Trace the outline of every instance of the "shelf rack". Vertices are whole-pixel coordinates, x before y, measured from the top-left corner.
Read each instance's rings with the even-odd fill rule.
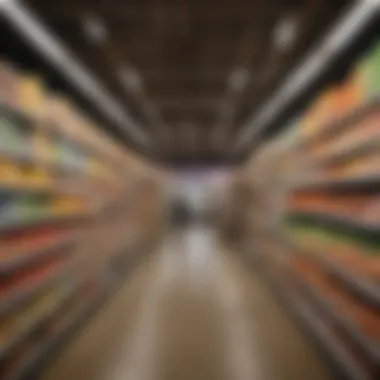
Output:
[[[65,236],[59,238],[40,247],[33,249],[23,249],[21,253],[17,253],[16,257],[4,259],[1,259],[0,264],[0,276],[2,277],[8,274],[18,270],[26,267],[33,263],[37,262],[60,252],[72,248],[76,241],[78,236],[74,233],[69,233]]]
[[[324,140],[335,136],[347,131],[352,128],[366,116],[372,112],[380,109],[380,98],[375,98],[361,105],[356,109],[353,110],[339,120],[334,122],[325,124],[320,126],[319,130],[320,132],[308,138],[302,139],[299,141],[299,145],[305,148],[309,147],[314,144],[320,140]]]
[[[342,227],[342,229],[354,230],[363,236],[370,237],[375,237],[379,235],[379,226],[375,223],[367,223],[360,220],[360,216],[356,218],[343,215],[336,214],[322,209],[318,211],[311,210],[307,210],[305,208],[301,209],[294,209],[289,212],[289,217],[293,217],[308,221],[312,221],[316,223],[316,225],[331,227],[333,228]]]
[[[0,180],[0,193],[9,204],[9,208],[0,217],[0,239],[2,254],[0,265],[1,288],[0,323],[2,328],[21,320],[22,324],[8,335],[5,342],[1,334],[0,347],[0,377],[9,380],[29,379],[71,335],[87,322],[97,308],[114,293],[124,279],[126,272],[146,253],[139,243],[150,240],[152,232],[149,226],[137,221],[133,223],[134,235],[127,234],[128,222],[132,216],[127,207],[126,196],[131,185],[143,178],[159,180],[159,172],[126,150],[124,146],[103,133],[96,123],[82,114],[62,96],[50,93],[43,95],[41,112],[34,113],[1,96],[0,105],[0,118],[7,128],[27,129],[28,134],[20,134],[21,144],[5,145],[0,142],[0,157],[3,167],[9,164],[11,175]],[[129,132],[138,127],[124,114],[117,113],[112,100],[100,87],[96,87],[98,95],[92,98],[92,86],[99,86],[87,75],[87,88],[76,80],[82,69],[54,39],[23,4],[0,2],[0,13],[38,50],[49,60],[56,58],[52,52],[63,54],[62,65],[58,68],[85,96],[111,115],[120,127]],[[62,287],[66,290],[59,292],[55,303],[42,310],[33,309],[40,298]],[[20,168],[43,173],[37,180],[24,174]],[[102,242],[98,247],[95,243],[104,235],[104,240],[110,235],[110,246],[118,247],[117,252]],[[136,209],[143,209],[144,200],[142,195],[134,201]],[[98,289],[89,300],[86,290],[87,285]],[[71,199],[84,201],[79,205],[61,206]],[[30,246],[23,244],[16,246],[17,239],[30,239]],[[134,138],[144,145],[144,136],[135,134]],[[37,204],[27,202],[29,198],[38,198]],[[34,45],[41,36],[43,47]],[[53,145],[63,140],[72,150],[63,145]],[[29,27],[36,32],[33,36],[27,35]],[[0,64],[0,70],[5,70],[9,66]],[[80,307],[76,308],[74,300],[79,300]],[[77,284],[66,289],[66,284]],[[118,265],[113,264],[117,258]],[[27,350],[29,344],[34,346]]]
[[[292,277],[306,293],[308,298],[312,300],[327,317],[328,319],[333,321],[345,334],[349,340],[351,340],[353,344],[357,345],[374,364],[380,363],[380,344],[365,335],[359,329],[350,319],[341,314],[334,304],[324,297],[311,281],[310,281],[294,271],[292,271]]]
[[[268,251],[259,258],[256,252],[246,252],[245,257],[249,262],[252,269],[259,275],[296,323],[301,326],[331,364],[337,375],[337,378],[353,380],[361,379],[366,380],[372,380],[371,375],[363,365],[357,360],[352,355],[346,348],[337,335],[330,327],[324,315],[319,311],[317,306],[310,297],[306,296],[300,292],[293,286],[294,278],[290,276],[280,276],[275,274],[272,269],[271,256]]]
[[[341,83],[314,103],[302,118],[295,118],[288,135],[278,136],[262,145],[252,156],[242,177],[254,194],[246,213],[256,213],[259,217],[250,214],[247,223],[253,235],[247,237],[254,248],[245,254],[255,271],[260,274],[288,310],[311,334],[322,349],[340,370],[338,378],[375,380],[380,372],[380,342],[377,337],[378,329],[371,326],[377,318],[380,325],[380,278],[376,277],[379,260],[374,247],[380,240],[380,229],[374,214],[367,211],[380,200],[380,171],[374,167],[380,148],[380,130],[376,131],[376,118],[380,116],[380,89],[378,81],[371,88],[368,81],[380,47],[376,44],[350,75],[347,82]],[[355,3],[312,54],[294,71],[269,101],[245,125],[233,149],[235,153],[255,144],[257,148],[269,130],[281,121],[286,126],[286,115],[295,108],[290,104],[309,91],[317,92],[317,80],[337,62],[337,57],[344,49],[351,50],[349,45],[357,43],[361,35],[380,15],[380,3],[375,0]],[[312,243],[319,235],[309,239],[287,235],[286,222],[294,219],[310,228],[323,228],[322,232],[343,231],[348,236],[355,235],[374,257],[360,262],[361,247],[356,245],[358,256],[354,256],[355,251],[344,252],[344,247],[334,256],[334,245]],[[364,133],[354,142],[356,132],[361,126]],[[348,163],[357,159],[359,163],[351,171]],[[273,203],[282,209],[277,213],[271,209]],[[270,214],[271,222],[266,224],[264,213]],[[356,269],[355,264],[361,262],[364,266]],[[330,104],[336,104],[339,109],[333,110]],[[337,96],[346,96],[340,103]],[[363,218],[355,210],[363,211]],[[331,51],[332,46],[338,47],[337,51]],[[343,301],[347,302],[347,308],[342,307]],[[351,299],[353,304],[352,310],[348,303]],[[327,84],[321,81],[319,88]],[[350,200],[354,204],[350,210]]]
[[[258,111],[253,114],[243,126],[237,140],[233,146],[233,152],[236,153],[252,145],[259,140],[259,136],[264,131],[290,107],[293,102],[297,102],[300,98],[306,94],[308,90],[314,86],[317,82],[336,62],[339,55],[346,50],[348,46],[358,40],[365,29],[378,18],[380,9],[378,1],[365,0],[365,1],[352,2],[353,4],[324,38],[320,42],[307,56],[302,62],[293,69],[283,83],[270,99],[262,105]]]
[[[90,102],[105,115],[106,119],[110,120],[113,125],[117,125],[120,130],[125,134],[126,132],[136,142],[144,146],[148,145],[150,141],[148,137],[129,113],[117,100],[113,98],[88,69],[75,59],[68,49],[48,30],[38,18],[25,4],[11,1],[2,1],[0,4],[0,14],[10,22],[18,33],[28,42],[30,47],[34,49],[65,78]]]
[[[296,255],[309,258],[326,269],[326,271],[332,275],[342,283],[348,290],[373,307],[380,310],[380,285],[373,281],[365,277],[352,272],[352,270],[344,267],[337,261],[332,259],[327,256],[315,251],[298,246],[296,242],[290,242],[288,238],[281,238],[284,246]]]
[[[142,253],[149,253],[156,244],[156,238],[145,240],[137,240],[126,244],[124,249],[119,250],[113,255],[115,262],[110,263],[99,276],[96,282],[99,284],[99,292],[90,298],[86,297],[87,301],[71,314],[65,317],[59,329],[52,335],[43,340],[22,362],[18,367],[5,377],[6,380],[26,380],[38,375],[46,363],[63,348],[68,341],[87,323],[106,302],[111,299],[120,288],[125,279],[125,277],[135,266],[139,264],[144,256]],[[0,349],[0,357],[8,355],[23,341],[29,336],[36,326],[48,323],[50,318],[55,314],[59,313],[63,305],[79,293],[91,279],[83,279],[81,283],[66,292],[51,310],[41,316],[23,330],[10,342],[4,347]],[[108,280],[112,277],[112,281]]]

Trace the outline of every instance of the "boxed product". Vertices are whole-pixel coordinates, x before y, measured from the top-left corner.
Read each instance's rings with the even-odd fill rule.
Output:
[[[36,76],[27,75],[23,75],[19,77],[17,86],[16,95],[16,99],[18,108],[24,112],[30,115],[40,117],[44,116],[45,106],[45,89],[43,83],[40,78]]]

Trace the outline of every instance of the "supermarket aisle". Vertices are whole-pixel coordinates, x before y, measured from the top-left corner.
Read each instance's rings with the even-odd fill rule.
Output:
[[[227,255],[218,245],[212,230],[193,227],[168,237],[157,254],[141,266],[126,282],[124,287],[65,352],[42,376],[43,380],[79,379],[84,380],[119,380],[123,379],[144,380],[207,380],[290,379],[331,379],[332,375],[297,329],[283,312],[262,284],[231,255]]]

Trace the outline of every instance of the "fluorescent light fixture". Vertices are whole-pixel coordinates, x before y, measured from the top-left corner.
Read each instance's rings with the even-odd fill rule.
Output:
[[[139,74],[135,69],[130,66],[123,66],[119,71],[118,75],[119,79],[125,88],[130,91],[135,92],[141,92],[143,87],[141,76]]]
[[[276,49],[281,51],[285,51],[289,49],[294,43],[297,35],[298,29],[298,24],[295,17],[288,16],[281,18],[275,26],[272,36],[273,44]]]
[[[83,29],[88,40],[93,43],[98,44],[104,43],[108,37],[108,32],[106,27],[103,21],[99,18],[94,15],[86,15],[83,20]]]
[[[143,94],[143,81],[141,76],[136,69],[131,66],[126,64],[120,67],[116,75],[127,93],[131,93],[135,95],[138,99],[143,109],[144,114],[148,118],[151,125],[156,128],[160,138],[165,141],[168,141],[169,136],[168,129],[164,122],[161,118],[159,110],[157,106],[146,98]]]
[[[150,144],[150,140],[139,125],[134,121],[126,109],[114,98],[101,85],[87,69],[81,63],[76,60],[70,52],[33,13],[22,3],[15,1],[0,2],[0,11],[6,18],[17,30],[46,60],[60,71],[63,75],[69,81],[111,121],[138,143],[146,146]]]
[[[238,67],[233,70],[228,79],[228,84],[231,89],[236,92],[242,91],[247,85],[250,77],[250,73],[248,69],[244,67]]]
[[[378,16],[379,8],[379,0],[365,0],[363,1],[355,2],[351,8],[338,20],[332,29],[314,50],[308,55],[304,61],[297,65],[286,79],[282,87],[275,93],[273,97],[260,108],[258,112],[253,114],[243,126],[238,138],[230,153],[235,153],[245,148],[252,142],[254,137],[260,133],[279,113],[283,111],[305,91],[308,87],[314,83],[341,51],[347,47],[357,36],[363,29],[368,22]]]

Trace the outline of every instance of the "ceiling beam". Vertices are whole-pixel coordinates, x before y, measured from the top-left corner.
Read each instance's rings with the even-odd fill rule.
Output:
[[[212,108],[216,108],[220,103],[222,99],[220,96],[214,96],[206,97],[208,96],[192,97],[184,97],[182,95],[174,97],[163,97],[157,98],[156,102],[159,107],[167,109],[169,108],[192,109],[207,108],[205,109]]]
[[[155,98],[164,97],[176,97],[180,93],[187,97],[208,96],[218,96],[223,93],[225,86],[224,82],[218,81],[179,81],[167,82],[163,81],[161,82],[150,82],[146,84],[147,89],[146,90],[149,95]]]
[[[167,6],[163,5],[161,7],[164,11],[164,17],[172,19],[178,18],[183,19],[183,10],[190,11],[190,18],[198,20],[219,20],[226,23],[236,20],[246,19],[248,21],[252,21],[252,15],[260,12],[261,16],[277,14],[289,8],[289,4],[284,4],[287,2],[269,1],[262,3],[252,2],[248,5],[246,1],[240,3],[236,0],[233,2],[221,2],[216,6],[212,3],[200,3],[190,6],[187,4],[171,4]],[[76,18],[80,15],[87,12],[101,14],[105,17],[120,17],[120,15],[133,18],[145,18],[149,15],[153,15],[158,12],[157,7],[152,6],[152,4],[142,4],[140,1],[134,4],[130,1],[126,2],[116,2],[92,3],[87,5],[74,2],[67,1],[61,7],[56,4],[43,2],[37,0],[33,0],[31,4],[38,9],[46,16],[62,19],[67,18]]]
[[[171,109],[162,109],[162,113],[166,120],[170,121],[170,123],[175,129],[180,122],[186,122],[197,123],[205,127],[209,127],[214,122],[215,118],[215,109],[203,109],[201,108],[196,110],[190,109],[186,110],[178,108],[173,108]]]

